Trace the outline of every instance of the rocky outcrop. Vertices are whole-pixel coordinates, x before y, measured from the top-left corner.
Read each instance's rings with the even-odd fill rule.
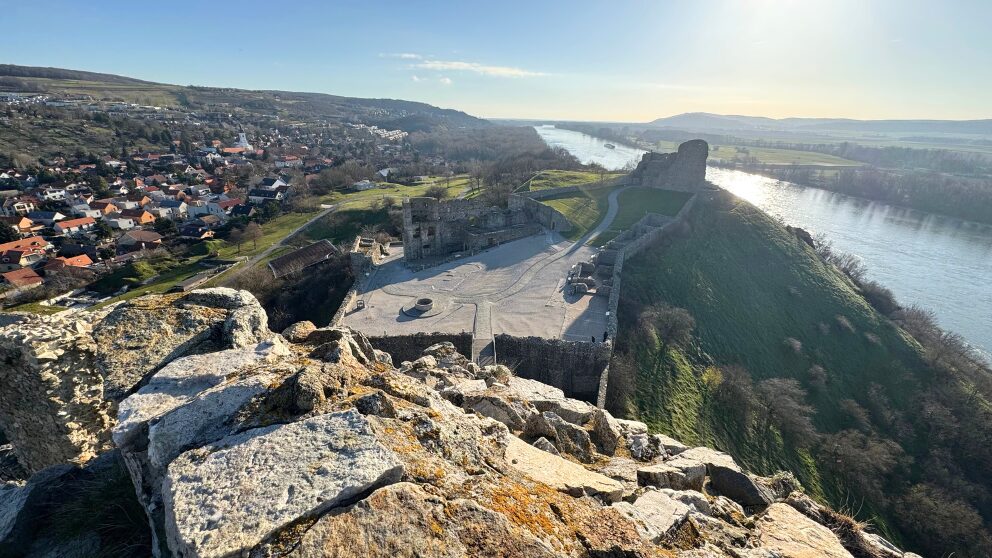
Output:
[[[477,367],[447,343],[429,347],[424,355],[395,367],[360,334],[345,328],[292,327],[285,332],[290,341],[265,333],[244,296],[208,290],[178,298],[153,297],[133,303],[142,312],[159,303],[173,317],[191,308],[213,317],[210,335],[183,356],[168,357],[157,351],[133,362],[153,369],[119,401],[97,399],[117,416],[100,436],[116,445],[148,524],[151,552],[161,556],[202,557],[253,556],[380,556],[631,557],[886,556],[887,543],[851,522],[843,526],[843,537],[833,533],[838,519],[803,495],[791,477],[760,478],[748,475],[728,455],[705,448],[691,448],[649,431],[643,423],[617,419],[552,387],[513,376],[505,366]],[[30,484],[0,486],[0,552],[37,535],[42,528],[32,515],[42,491]],[[98,345],[85,327],[78,334],[92,352],[76,349],[78,374],[102,386]],[[93,549],[81,538],[76,544],[91,555],[101,552],[99,536]],[[58,478],[71,478],[72,467],[50,470]]]
[[[698,191],[705,186],[706,163],[708,156],[708,144],[703,140],[689,140],[681,144],[676,153],[659,153],[651,152],[645,153],[636,168],[630,175],[631,181],[645,187],[654,187],[685,191]]]
[[[57,463],[83,463],[110,447],[109,428],[113,425],[117,404],[156,371],[183,355],[254,345],[273,336],[267,329],[265,312],[250,293],[228,289],[207,289],[184,295],[147,296],[119,304],[108,310],[34,317],[0,329],[0,363],[0,430],[6,433],[22,467],[30,473]]]

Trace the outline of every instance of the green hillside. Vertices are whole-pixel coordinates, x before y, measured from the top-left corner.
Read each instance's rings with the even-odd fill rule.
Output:
[[[989,539],[978,512],[988,513],[988,477],[969,467],[974,460],[986,464],[990,453],[983,448],[989,405],[974,388],[970,407],[965,394],[970,390],[960,378],[936,378],[931,356],[919,343],[866,302],[857,285],[824,261],[807,244],[754,206],[723,193],[702,202],[689,221],[690,230],[665,247],[646,251],[626,264],[622,291],[620,343],[611,371],[613,407],[644,420],[653,428],[689,442],[713,445],[728,451],[753,470],[766,474],[782,468],[792,470],[810,492],[849,512],[869,520],[896,539],[914,544],[915,523],[943,512],[923,509],[920,487],[939,486],[948,501],[940,503],[970,519],[972,532],[955,538],[959,555],[968,556]],[[947,479],[922,464],[933,464],[932,418],[919,407],[932,401],[950,414],[956,426],[971,422],[985,432],[975,440],[943,440],[949,446],[939,462],[957,475]],[[671,307],[686,309],[696,323],[690,334],[679,340],[677,314]],[[945,544],[950,535],[943,526],[940,533],[918,534],[935,545]],[[950,486],[954,479],[967,490]],[[961,444],[974,444],[966,452]]]

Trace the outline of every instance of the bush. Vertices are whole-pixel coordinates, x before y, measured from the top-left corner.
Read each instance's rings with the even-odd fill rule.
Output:
[[[861,293],[871,306],[884,315],[890,316],[900,309],[891,290],[874,281],[868,281],[861,284]]]

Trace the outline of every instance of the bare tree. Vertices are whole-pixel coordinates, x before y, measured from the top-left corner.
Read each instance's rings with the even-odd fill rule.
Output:
[[[263,233],[261,226],[255,222],[251,222],[244,228],[243,236],[245,241],[251,240],[253,243],[253,249],[257,249],[257,240],[262,237]]]
[[[812,443],[817,437],[817,433],[811,419],[815,409],[805,403],[806,393],[796,380],[784,378],[772,378],[761,381],[757,386],[757,393],[760,400],[763,405],[765,426],[769,426],[773,424],[796,444],[806,446]]]
[[[244,241],[244,233],[243,229],[239,228],[232,228],[228,235],[227,239],[228,243],[232,244],[237,246],[237,253],[240,254],[241,246]]]

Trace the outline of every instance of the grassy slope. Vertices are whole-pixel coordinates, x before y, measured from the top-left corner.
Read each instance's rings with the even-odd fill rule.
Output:
[[[638,363],[637,413],[654,428],[692,442],[713,444],[730,452],[754,470],[767,473],[783,467],[794,471],[808,488],[840,505],[843,490],[820,476],[814,458],[805,452],[794,451],[773,435],[759,440],[717,410],[709,398],[703,377],[707,362],[744,365],[755,379],[787,377],[797,378],[809,392],[809,401],[817,408],[816,423],[821,433],[839,430],[841,418],[836,402],[864,392],[871,381],[881,384],[897,409],[908,404],[915,388],[902,371],[922,369],[917,345],[865,303],[845,277],[823,264],[808,247],[757,208],[729,197],[707,202],[691,221],[693,231],[663,250],[649,250],[630,261],[624,269],[622,338],[634,338],[630,316],[638,307],[663,302],[688,309],[696,321],[696,346],[687,353],[674,350],[660,351],[656,342],[630,347]],[[814,363],[825,367],[830,380],[824,390],[809,389],[806,372]],[[784,341],[788,336],[802,341],[801,355],[786,347]],[[854,326],[854,332],[846,331],[836,318],[843,315]],[[879,337],[877,345],[865,337],[868,332]]]
[[[586,190],[582,189],[578,192],[565,194],[542,200],[541,203],[551,206],[561,212],[573,226],[573,230],[565,236],[573,240],[580,238],[588,231],[596,226],[602,219],[608,209],[608,197],[613,188],[604,188],[600,189]]]
[[[642,218],[649,213],[671,216],[675,216],[692,195],[688,193],[652,188],[629,188],[618,195],[618,212],[610,228],[596,237],[593,242],[598,245],[602,245],[617,236],[620,232],[629,228]]]
[[[538,173],[528,181],[521,186],[517,191],[534,191],[575,185],[588,184],[594,184],[600,182],[601,178],[600,173],[591,171],[546,170]],[[601,177],[607,181],[622,175],[624,173],[607,173]]]

